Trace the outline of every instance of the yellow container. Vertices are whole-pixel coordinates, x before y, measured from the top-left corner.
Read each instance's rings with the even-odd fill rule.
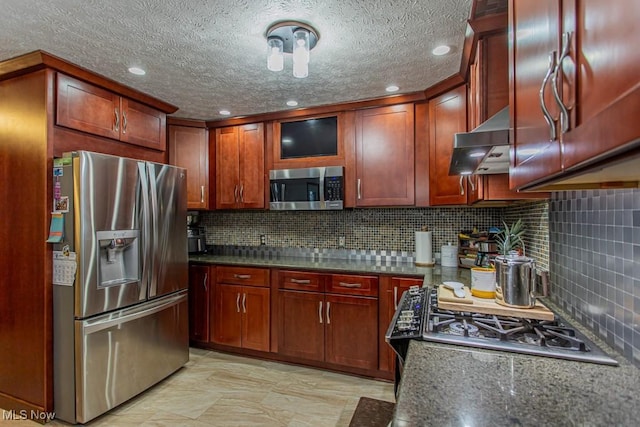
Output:
[[[491,299],[495,298],[496,282],[496,274],[495,269],[491,268],[477,267],[473,267],[471,270],[471,294],[476,297],[481,298]]]

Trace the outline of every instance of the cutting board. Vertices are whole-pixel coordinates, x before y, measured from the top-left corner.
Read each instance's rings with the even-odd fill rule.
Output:
[[[479,298],[471,295],[469,288],[465,286],[465,298],[460,299],[455,297],[452,290],[445,288],[442,284],[438,288],[438,307],[442,309],[455,310],[476,313],[515,317],[542,320],[554,320],[555,316],[553,312],[546,307],[541,302],[537,301],[534,307],[529,309],[513,308],[497,304],[494,299],[489,299]]]

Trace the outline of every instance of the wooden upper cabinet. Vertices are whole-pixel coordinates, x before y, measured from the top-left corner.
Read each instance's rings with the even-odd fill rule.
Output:
[[[560,2],[553,0],[529,1],[511,0],[509,10],[512,37],[510,55],[510,81],[511,89],[510,112],[513,131],[512,145],[513,149],[510,173],[511,187],[518,188],[528,183],[560,172],[562,168],[560,143],[556,135],[556,122],[559,111],[554,99],[552,88],[553,81],[552,76],[559,45]],[[542,110],[543,105],[548,111],[548,122]],[[541,100],[540,91],[544,94]]]
[[[467,128],[467,99],[466,86],[460,86],[429,101],[429,189],[431,206],[448,205],[465,205],[467,201],[467,194],[465,176],[449,176],[449,171],[453,149],[454,135],[459,132],[465,132]]]
[[[166,147],[166,114],[135,101],[125,98],[121,98],[121,131],[120,140],[128,143],[158,150],[164,151]]]
[[[475,61],[471,64],[468,95],[469,105],[468,123],[469,129],[473,129],[509,105],[508,37],[506,31],[488,34],[478,41]],[[502,174],[476,175],[465,178],[468,204],[495,205],[499,202],[526,199],[543,199],[548,197],[548,193],[524,193],[511,190],[509,186],[509,173]]]
[[[187,209],[209,209],[209,164],[208,160],[209,150],[209,141],[207,129],[202,128],[174,125],[169,125],[169,162],[174,165],[182,167],[187,170]]]
[[[264,127],[262,123],[222,128],[216,129],[216,209],[264,208],[265,172],[264,164],[265,146]]]
[[[62,74],[57,73],[57,95],[56,124],[96,135],[114,139],[120,139],[120,97],[112,92]]]
[[[414,174],[414,104],[402,104],[393,106],[356,111],[356,128],[355,132],[356,148],[356,206],[400,206],[415,205]]]
[[[264,208],[265,190],[265,171],[264,167],[265,151],[265,144],[264,127],[262,123],[238,126],[240,154],[239,165],[239,182],[240,186],[239,195],[240,203],[243,208]]]
[[[640,177],[638,170],[638,140],[640,136],[640,123],[636,118],[640,99],[640,76],[638,69],[640,54],[632,37],[640,11],[640,3],[630,0],[616,2],[615,6],[603,0],[588,1],[580,0],[531,2],[524,0],[510,0],[511,46],[510,59],[512,98],[512,123],[514,127],[513,167],[511,173],[511,186],[519,188],[563,188],[563,183],[570,184],[572,188],[610,188],[630,182],[637,187]],[[606,161],[616,156],[615,162],[628,160],[627,165],[608,168]],[[543,105],[548,108],[548,121],[542,110]],[[543,103],[538,95],[542,89]]]
[[[91,84],[57,72],[57,95],[56,124],[62,126],[104,137],[119,140],[123,142],[157,150],[164,151],[166,147],[166,114],[160,111]]]
[[[640,2],[633,0],[618,1],[614,4],[604,0],[572,0],[562,2],[562,14],[560,46],[568,45],[566,57],[560,57],[561,63],[558,79],[562,87],[562,101],[568,110],[569,119],[563,129],[560,122],[560,136],[563,142],[563,166],[568,169],[585,162],[633,145],[640,137],[640,122],[637,117],[640,110],[640,51],[637,46],[637,24],[640,13]],[[636,181],[640,181],[640,174],[635,166]]]

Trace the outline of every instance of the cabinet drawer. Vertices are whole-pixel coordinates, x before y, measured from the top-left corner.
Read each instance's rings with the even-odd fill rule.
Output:
[[[328,293],[334,293],[354,295],[373,296],[378,296],[378,278],[374,276],[346,275],[331,275],[331,279],[328,284],[326,291]]]
[[[279,271],[279,287],[282,289],[299,290],[320,292],[324,292],[324,280],[325,276],[321,274],[307,272],[293,271],[285,271]]]
[[[217,282],[221,283],[245,285],[248,286],[261,286],[265,287],[269,286],[269,269],[242,267],[217,266]]]

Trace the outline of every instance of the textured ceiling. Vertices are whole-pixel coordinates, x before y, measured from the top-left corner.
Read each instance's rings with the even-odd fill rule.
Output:
[[[223,118],[218,112],[224,108],[237,116],[292,109],[284,104],[292,98],[299,102],[299,108],[386,96],[385,87],[393,83],[400,87],[400,94],[423,90],[459,71],[466,23],[470,13],[472,0],[289,0],[109,0],[1,0],[0,29],[0,61],[40,49],[178,106],[175,117],[211,120]],[[298,79],[291,75],[291,58],[285,58],[285,70],[276,74],[266,69],[266,30],[275,21],[293,19],[305,21],[315,26],[321,38],[312,52],[308,78]],[[440,43],[453,46],[452,52],[442,57],[431,56],[431,50]],[[147,70],[146,76],[135,76],[127,72],[129,66],[139,66]]]

